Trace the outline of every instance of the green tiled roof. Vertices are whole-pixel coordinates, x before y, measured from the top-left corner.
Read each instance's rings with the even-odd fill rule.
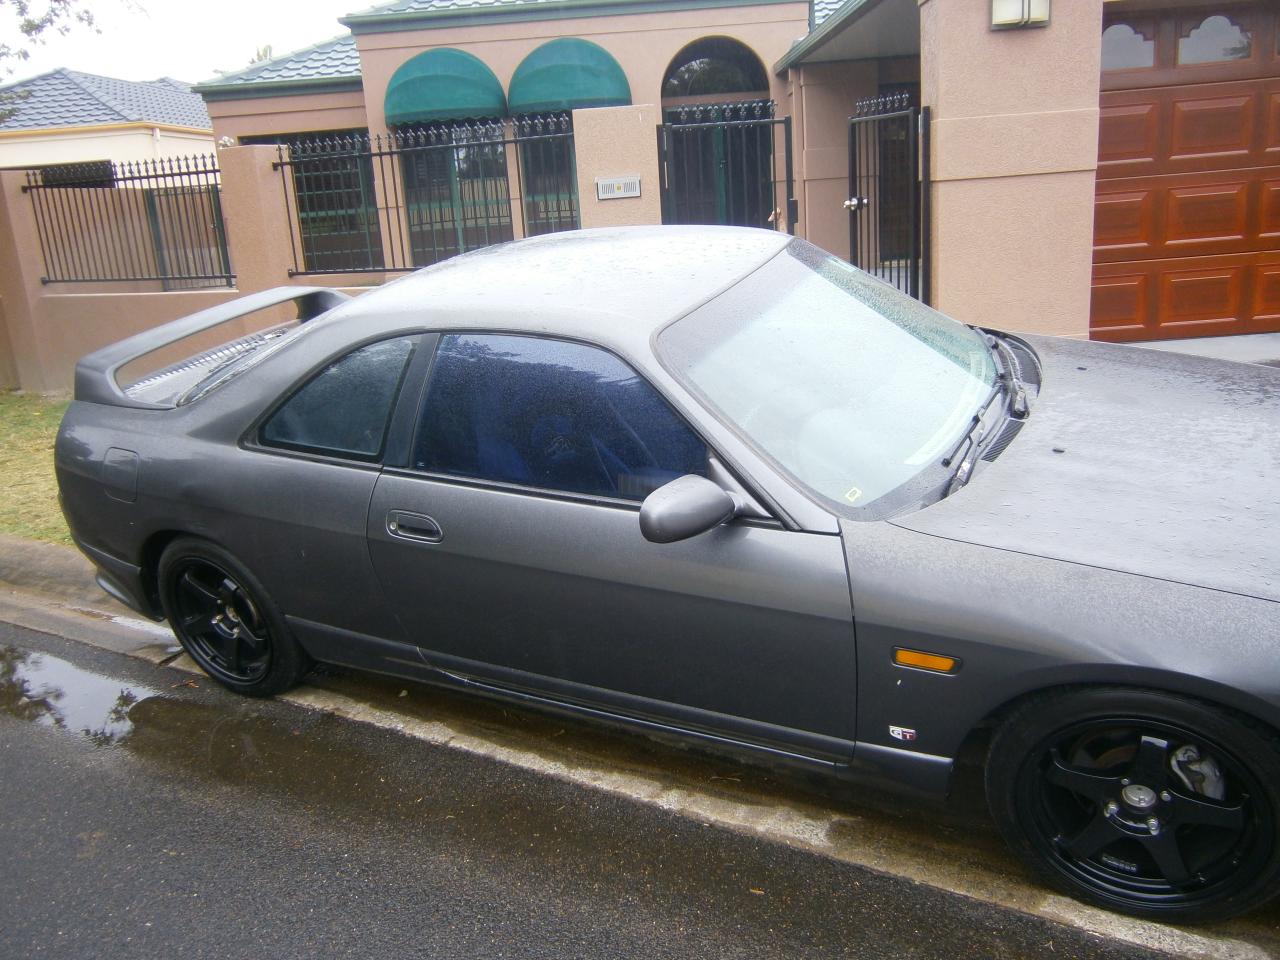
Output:
[[[268,95],[269,90],[280,94],[310,92],[317,89],[359,89],[361,82],[360,61],[353,36],[346,35],[255,64],[240,71],[222,75],[198,85],[194,89],[208,99],[219,99],[248,93],[244,88],[252,87],[254,96]]]
[[[673,10],[760,5],[780,2],[780,0],[392,0],[386,3],[340,18],[340,22],[349,27],[356,33],[373,32],[473,23],[603,16],[637,13],[659,13]]]

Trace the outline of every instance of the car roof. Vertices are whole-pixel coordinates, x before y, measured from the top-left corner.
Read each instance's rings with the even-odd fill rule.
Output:
[[[440,329],[457,328],[543,333],[592,340],[621,349],[635,349],[658,329],[716,296],[778,254],[792,238],[784,233],[760,229],[698,226],[604,228],[565,232],[489,247],[439,263],[374,290],[334,311],[333,317],[359,323],[365,332],[421,323]]]

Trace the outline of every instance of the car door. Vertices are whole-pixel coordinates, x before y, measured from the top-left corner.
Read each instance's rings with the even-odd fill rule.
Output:
[[[710,450],[650,384],[616,356],[592,345],[540,337],[488,334],[449,334],[441,336],[404,466],[386,466],[370,499],[368,538],[373,565],[405,633],[437,669],[497,685],[819,754],[846,755],[854,733],[855,650],[847,577],[839,537],[789,530],[773,520],[736,520],[686,541],[661,545],[644,540],[637,525],[640,503],[651,490],[687,472],[708,475]]]

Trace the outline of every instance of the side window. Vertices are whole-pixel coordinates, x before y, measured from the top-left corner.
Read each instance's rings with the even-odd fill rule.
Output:
[[[488,335],[447,335],[440,339],[414,447],[413,466],[435,473],[511,483],[559,491],[637,500],[669,481],[685,473],[707,474],[707,448],[649,384],[613,354],[582,344],[533,337]]]
[[[327,453],[366,461],[377,459],[381,452],[392,407],[402,375],[416,342],[416,337],[405,337],[366,345],[333,362],[294,393],[270,418],[261,429],[261,442],[270,446]]]

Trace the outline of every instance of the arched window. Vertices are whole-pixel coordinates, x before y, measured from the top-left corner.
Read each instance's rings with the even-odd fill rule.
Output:
[[[1180,33],[1177,62],[1181,64],[1202,64],[1238,60],[1248,60],[1252,54],[1252,37],[1250,32],[1228,14],[1208,15],[1196,25],[1186,21]]]
[[[673,58],[664,76],[662,95],[663,101],[689,97],[725,96],[729,99],[741,99],[766,95],[769,87],[766,71],[758,56],[741,42],[725,37],[707,37],[688,44]]]
[[[1155,33],[1153,25],[1143,22],[1130,23],[1116,22],[1106,27],[1102,35],[1101,62],[1102,70],[1136,69],[1153,67],[1155,63]]]

